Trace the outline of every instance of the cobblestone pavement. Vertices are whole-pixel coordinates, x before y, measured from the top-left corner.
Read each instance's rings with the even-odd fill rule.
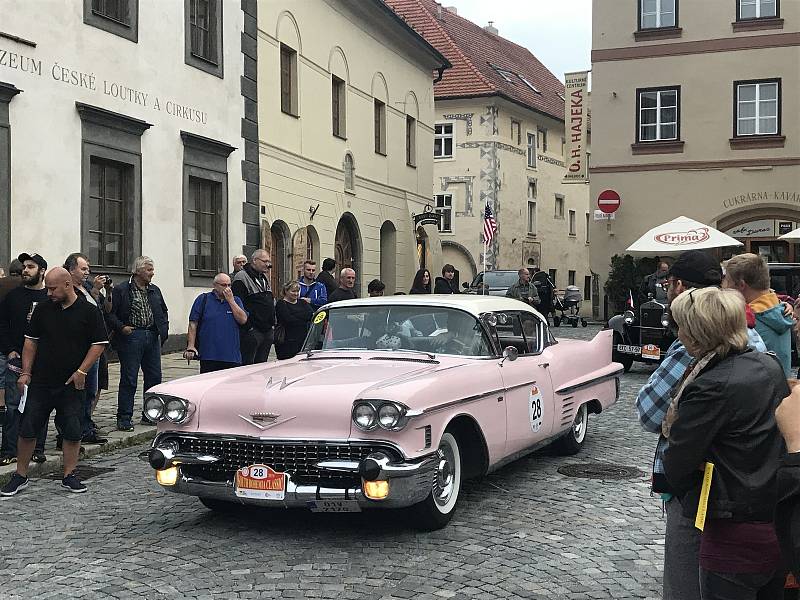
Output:
[[[608,599],[659,598],[663,547],[663,524],[659,500],[650,497],[646,476],[622,480],[598,480],[567,477],[556,472],[563,465],[596,461],[636,467],[648,473],[655,440],[639,428],[633,405],[634,394],[651,370],[638,365],[623,378],[622,398],[612,409],[591,419],[588,439],[580,455],[564,458],[542,451],[518,461],[481,480],[467,483],[456,515],[448,528],[428,534],[409,529],[401,513],[377,512],[352,515],[317,515],[305,511],[243,510],[235,515],[213,514],[193,498],[166,493],[156,485],[150,468],[135,457],[143,446],[121,450],[89,460],[89,465],[111,470],[88,480],[89,493],[73,496],[61,489],[57,480],[37,479],[20,495],[0,501],[4,525],[0,540],[0,578],[3,598],[412,598],[416,600],[450,598]],[[589,338],[599,328],[555,330],[558,336]]]

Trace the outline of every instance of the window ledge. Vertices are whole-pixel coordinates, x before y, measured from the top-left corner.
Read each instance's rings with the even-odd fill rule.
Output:
[[[336,138],[341,140],[346,142],[347,138],[346,136],[335,133],[331,134]]]
[[[731,138],[729,141],[731,150],[748,149],[781,148],[785,147],[785,142],[786,136],[782,135],[753,135],[751,136],[743,136]]]
[[[385,152],[379,151],[375,151],[375,155],[376,154],[383,157],[387,157],[387,153]]]
[[[281,109],[281,112],[285,115],[292,117],[296,119],[299,119],[299,114],[297,114]]]
[[[678,38],[682,37],[682,28],[678,27],[661,27],[663,28],[642,29],[634,32],[634,37],[635,41],[644,41],[665,39]]]
[[[744,20],[736,21],[731,24],[733,32],[742,32],[775,29],[784,29],[784,19],[779,17],[769,17],[767,18],[748,19]]]
[[[662,154],[683,153],[684,149],[684,142],[679,140],[672,140],[668,141],[639,142],[631,144],[631,150],[633,155]]]
[[[528,239],[529,238],[535,239],[537,237],[537,233],[528,232],[527,235]]]
[[[446,156],[434,156],[434,160],[436,161],[445,160],[451,160],[455,157],[453,155],[450,155]]]
[[[408,163],[407,161],[406,165],[407,167],[415,169],[417,168],[417,166],[416,164]]]
[[[212,280],[216,275],[215,271],[196,270],[190,269],[188,274],[192,277]]]

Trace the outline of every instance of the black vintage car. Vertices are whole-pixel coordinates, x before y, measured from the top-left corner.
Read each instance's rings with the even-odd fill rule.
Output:
[[[634,361],[638,361],[653,364],[659,364],[675,338],[668,326],[665,313],[667,305],[651,298],[646,302],[642,303],[638,308],[626,310],[624,314],[615,316],[609,319],[608,327],[614,330],[613,339],[613,360],[623,365],[626,372],[630,369]]]

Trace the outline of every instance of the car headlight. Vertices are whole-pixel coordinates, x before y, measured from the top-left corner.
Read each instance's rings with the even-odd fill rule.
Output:
[[[375,428],[377,424],[377,413],[374,407],[368,403],[360,403],[355,405],[352,414],[353,421],[358,428],[365,431],[369,431]]]
[[[183,422],[186,418],[188,414],[188,404],[185,400],[177,398],[172,398],[166,402],[164,410],[164,417],[169,421],[177,424]]]
[[[163,420],[165,411],[165,401],[159,396],[154,395],[147,398],[144,404],[144,411],[148,419],[157,422]]]
[[[390,430],[396,427],[402,415],[400,409],[395,405],[391,403],[385,403],[378,409],[378,422],[381,428]]]
[[[623,320],[626,325],[631,325],[633,324],[635,319],[635,315],[633,311],[628,310],[627,312],[626,310],[623,316]]]
[[[405,427],[410,417],[415,415],[409,413],[408,407],[400,403],[391,401],[372,400],[368,401],[359,401],[353,406],[352,419],[356,427],[364,431],[372,431],[378,427],[390,431],[399,431]]]

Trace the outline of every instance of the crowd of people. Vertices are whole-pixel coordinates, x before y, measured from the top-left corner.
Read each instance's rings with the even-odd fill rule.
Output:
[[[789,392],[798,380],[789,379],[793,307],[782,304],[770,289],[768,267],[761,257],[751,254],[737,255],[721,266],[709,253],[689,250],[672,263],[661,263],[655,281],[665,289],[672,326],[678,336],[637,396],[636,405],[642,426],[658,436],[653,463],[652,490],[662,498],[666,520],[663,590],[665,600],[760,599],[782,599],[787,569],[800,570],[800,404],[800,386]]]

